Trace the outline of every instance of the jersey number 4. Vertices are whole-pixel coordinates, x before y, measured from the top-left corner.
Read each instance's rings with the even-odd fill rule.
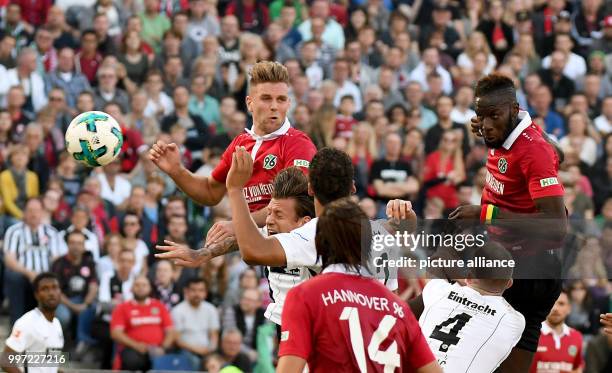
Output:
[[[462,313],[454,316],[455,317],[450,318],[436,326],[430,336],[430,338],[436,339],[442,342],[439,350],[443,352],[447,352],[451,345],[456,345],[460,340],[458,334],[461,330],[471,318],[472,316],[466,313]]]
[[[380,345],[388,336],[392,328],[396,322],[396,318],[390,315],[385,315],[372,337],[368,346],[368,355],[371,361],[384,365],[384,373],[390,373],[394,372],[396,367],[400,367],[400,356],[397,352],[397,342],[395,341],[384,351],[379,350]],[[367,367],[364,343],[358,310],[356,307],[344,307],[339,320],[348,320],[350,337],[352,349],[361,373],[367,373]]]

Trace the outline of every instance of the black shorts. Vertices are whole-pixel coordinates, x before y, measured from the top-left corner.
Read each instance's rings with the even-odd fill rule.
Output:
[[[540,335],[541,325],[546,318],[559,296],[562,288],[562,281],[557,279],[544,279],[540,280],[526,279],[515,279],[513,286],[504,292],[503,296],[514,309],[523,314],[526,322],[525,329],[516,347],[525,350],[536,353]]]

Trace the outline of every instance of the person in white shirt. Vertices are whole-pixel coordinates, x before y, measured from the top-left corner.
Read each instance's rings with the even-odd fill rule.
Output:
[[[476,116],[476,112],[470,108],[471,104],[474,98],[474,92],[472,88],[467,86],[463,86],[457,90],[457,93],[455,97],[455,105],[450,114],[450,119],[454,122],[464,124],[467,126],[470,122],[472,117]]]
[[[123,204],[130,195],[131,193],[131,184],[127,179],[119,174],[121,167],[121,161],[118,159],[103,167],[103,173],[98,174],[98,180],[100,181],[101,193],[100,192],[101,197],[113,203],[117,207]]]
[[[525,327],[525,318],[502,297],[503,292],[512,285],[512,268],[489,268],[479,267],[473,269],[465,281],[466,287],[457,283],[453,284],[441,279],[435,279],[428,282],[423,291],[424,309],[419,319],[419,323],[430,347],[445,372],[491,373],[503,362],[520,339]],[[502,247],[493,243],[487,243],[475,252],[474,257],[481,257],[488,260],[511,260],[512,256]]]
[[[55,274],[48,272],[43,272],[36,277],[33,282],[34,295],[38,303],[37,307],[25,314],[16,321],[9,337],[5,343],[4,356],[2,360],[2,370],[9,373],[17,373],[23,371],[16,366],[10,363],[10,355],[32,354],[30,359],[34,360],[43,358],[42,354],[55,356],[50,359],[45,355],[45,367],[35,366],[26,368],[27,373],[56,373],[62,364],[52,364],[61,361],[62,357],[66,363],[65,356],[59,354],[64,346],[64,335],[59,321],[55,316],[55,311],[60,303],[61,295],[59,280]],[[53,367],[49,365],[58,365]]]
[[[442,87],[445,95],[451,95],[453,88],[452,78],[450,74],[440,63],[439,51],[433,47],[428,47],[423,51],[422,60],[411,73],[409,79],[420,83],[423,88],[428,92],[429,88],[427,81],[427,77],[434,71],[442,77]]]
[[[572,52],[574,44],[569,34],[558,34],[555,39],[555,50],[560,51],[566,55],[566,63],[563,72],[567,77],[574,81],[584,76],[587,71],[587,66],[584,58],[577,54]],[[551,54],[542,60],[542,67],[546,69],[550,68],[551,64]]]
[[[594,124],[597,129],[602,135],[606,135],[612,132],[612,96],[608,96],[603,99],[601,109],[601,115],[594,119]]]

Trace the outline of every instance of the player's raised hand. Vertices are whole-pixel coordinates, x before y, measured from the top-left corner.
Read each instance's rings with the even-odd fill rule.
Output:
[[[403,200],[399,199],[393,199],[388,202],[386,208],[386,214],[389,219],[403,220],[412,219],[412,218],[416,219],[416,215],[412,209],[412,205],[410,201]]]
[[[459,219],[466,219],[479,220],[482,207],[479,205],[466,205],[457,207],[454,211],[450,213],[449,218],[450,220]]]
[[[207,233],[205,245],[209,245],[210,244],[219,242],[225,239],[234,235],[234,230],[232,221],[221,221],[216,223],[215,223]]]
[[[607,313],[605,314],[601,314],[600,317],[600,321],[604,328],[603,330],[607,335],[612,336],[612,313]]]
[[[156,249],[162,251],[166,252],[155,254],[155,257],[159,259],[164,259],[172,261],[176,265],[191,268],[196,268],[209,259],[211,259],[204,255],[199,255],[199,251],[190,249],[187,245],[176,243],[168,240],[164,240],[165,245],[156,245]]]
[[[169,175],[171,175],[182,168],[181,158],[179,149],[177,145],[173,143],[167,144],[161,140],[154,143],[149,151],[149,157],[154,164],[164,172]]]
[[[226,179],[226,186],[228,190],[230,189],[237,188],[242,189],[251,177],[253,170],[253,161],[250,155],[245,148],[246,147],[238,146],[232,156],[232,164]]]
[[[483,123],[482,122],[480,118],[481,117],[475,116],[471,118],[471,130],[474,135],[479,137],[483,137],[482,128]]]

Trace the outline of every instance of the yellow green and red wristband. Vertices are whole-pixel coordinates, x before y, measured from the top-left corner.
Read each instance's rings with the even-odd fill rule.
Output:
[[[484,224],[490,224],[496,219],[498,215],[500,210],[497,206],[490,204],[483,204],[481,208],[480,218],[480,222]]]

